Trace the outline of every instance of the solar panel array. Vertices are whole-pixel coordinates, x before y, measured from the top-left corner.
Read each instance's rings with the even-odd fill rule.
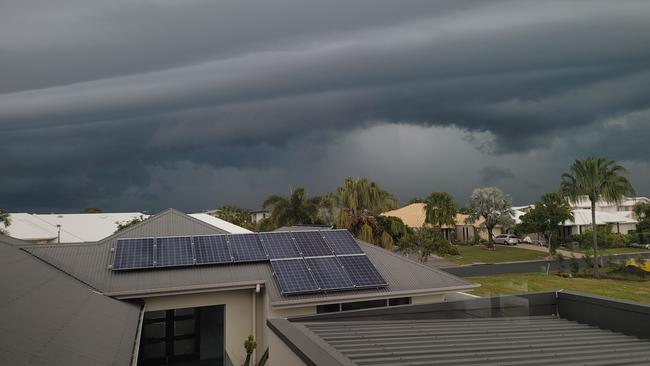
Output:
[[[386,286],[385,281],[347,230],[326,230],[322,231],[279,232],[148,238],[128,239],[117,239],[112,269],[116,271],[168,267],[179,267],[197,265],[260,262],[269,261],[282,295],[337,291],[367,288],[374,288]]]

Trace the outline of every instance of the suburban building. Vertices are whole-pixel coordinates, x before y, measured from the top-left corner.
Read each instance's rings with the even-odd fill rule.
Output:
[[[449,240],[468,243],[488,239],[488,233],[483,224],[484,220],[482,219],[469,223],[466,222],[468,215],[460,213],[456,215],[455,226],[451,227],[446,225],[442,227],[443,235]],[[426,211],[424,203],[414,203],[409,205],[393,210],[382,213],[383,216],[399,217],[408,227],[415,228],[421,228],[425,225]],[[494,236],[502,234],[502,226],[496,226],[493,231]]]
[[[39,314],[32,319],[25,311],[18,320],[13,312],[4,311],[0,319],[1,345],[0,354],[11,354],[12,365],[32,364],[29,360],[38,359],[49,365],[94,364],[133,365],[160,364],[180,362],[184,365],[241,365],[245,357],[243,342],[251,334],[259,344],[253,359],[258,359],[268,346],[270,355],[268,365],[288,365],[280,356],[286,346],[267,326],[267,320],[378,307],[393,307],[408,304],[438,303],[464,296],[461,291],[471,290],[478,285],[410,260],[399,255],[362,242],[357,244],[385,282],[385,286],[371,288],[289,295],[283,294],[277,273],[268,262],[176,267],[159,267],[140,270],[115,270],[119,240],[146,240],[150,238],[193,236],[223,236],[227,231],[170,208],[146,220],[96,242],[36,245],[0,236],[2,250],[15,254],[3,258],[2,288],[11,290],[3,298],[18,312],[25,301],[33,301],[26,309]],[[24,259],[44,269],[21,272],[20,262]],[[29,347],[30,333],[40,334],[42,346]],[[294,238],[300,233],[318,233],[322,231],[274,232]],[[226,236],[232,243],[249,234],[233,234]],[[52,348],[51,353],[41,354],[43,348]],[[51,273],[55,281],[40,273]],[[15,331],[21,337],[12,337]]]
[[[650,203],[650,198],[641,196],[639,197],[626,197],[619,203],[603,201],[603,200],[596,202],[596,211],[607,212],[613,213],[616,212],[632,212],[634,205],[638,203]],[[588,197],[585,196],[576,202],[570,202],[571,206],[577,209],[591,209],[591,203]]]
[[[19,239],[39,244],[54,243],[65,243],[94,242],[112,235],[118,229],[118,223],[128,222],[134,219],[148,219],[150,215],[139,212],[129,212],[125,213],[90,213],[68,214],[44,214],[10,213],[11,224],[6,229],[9,236]],[[250,233],[251,231],[228,222],[207,213],[195,213],[191,216],[230,233]],[[1,223],[0,228],[5,228]]]
[[[260,221],[261,220],[266,219],[270,217],[270,210],[262,209],[260,210],[251,211],[251,222],[254,224]]]

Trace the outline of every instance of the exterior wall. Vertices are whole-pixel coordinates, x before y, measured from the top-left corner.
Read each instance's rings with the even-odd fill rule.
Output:
[[[420,304],[435,303],[444,302],[446,294],[435,294],[435,295],[413,296],[411,299],[411,304]]]
[[[269,357],[267,365],[272,366],[301,366],[306,365],[286,344],[269,329],[268,341],[270,351]]]
[[[246,338],[253,333],[252,307],[254,289],[248,290],[237,290],[220,292],[145,298],[145,311],[167,310],[171,309],[184,308],[218,305],[225,305],[224,321],[225,327],[224,332],[226,352],[235,365],[243,364],[245,357],[245,351],[243,345]],[[257,319],[256,328],[260,329],[261,324],[265,324],[263,320]],[[258,293],[256,300],[261,297]]]

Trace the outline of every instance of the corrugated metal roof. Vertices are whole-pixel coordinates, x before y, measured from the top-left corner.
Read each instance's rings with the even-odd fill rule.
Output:
[[[87,365],[131,365],[141,307],[115,300],[98,293],[77,280],[16,248],[17,242],[0,236],[0,342],[0,359],[3,365],[48,365],[52,366]]]
[[[602,225],[614,223],[623,223],[636,224],[638,221],[630,217],[630,212],[621,211],[613,212],[596,211],[596,225]],[[590,209],[577,209],[573,210],[574,220],[566,220],[564,224],[566,226],[579,225],[583,226],[592,224],[592,214]]]
[[[650,361],[650,341],[551,316],[534,316],[515,318],[482,318],[431,320],[319,322],[292,323],[298,330],[338,358],[344,360],[340,364],[367,365],[564,365],[647,365]]]
[[[363,242],[362,247],[370,259],[388,283],[387,288],[310,295],[282,296],[277,286],[268,263],[222,265],[133,271],[124,271],[117,273],[107,268],[112,261],[113,254],[111,250],[118,238],[159,236],[221,234],[220,230],[175,210],[168,210],[139,224],[125,230],[95,244],[37,245],[28,246],[24,249],[81,280],[100,291],[113,296],[126,297],[140,297],[155,293],[193,291],[230,287],[245,286],[257,283],[264,284],[274,306],[292,306],[300,304],[347,301],[354,299],[412,295],[455,291],[469,289],[479,286],[462,279],[438,270],[419,264],[401,256]]]

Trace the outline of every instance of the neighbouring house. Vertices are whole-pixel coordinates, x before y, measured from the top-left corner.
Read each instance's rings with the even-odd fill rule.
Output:
[[[10,213],[11,223],[7,229],[9,236],[36,244],[94,242],[112,235],[117,230],[118,224],[140,218],[145,220],[151,216],[140,212],[127,212],[125,213],[90,213],[68,214],[44,214]],[[251,231],[228,222],[206,213],[197,213],[189,215],[230,233],[247,233]]]
[[[325,256],[332,262],[355,263],[352,257],[366,259],[386,284],[379,286],[291,294],[284,291],[287,286],[299,285],[301,276],[324,276],[314,282],[325,281],[356,272],[355,265],[315,267],[303,272],[291,265],[303,262],[328,263],[317,256],[307,256],[304,248],[298,257],[254,262],[195,265],[199,256],[219,255],[193,243],[210,240],[228,244],[223,255],[235,256],[235,248],[254,248],[253,233],[233,234],[176,210],[170,209],[96,242],[36,245],[0,236],[0,248],[12,254],[0,257],[2,301],[10,306],[0,316],[0,357],[14,365],[106,365],[180,364],[185,365],[241,365],[245,357],[243,342],[250,335],[254,335],[259,347],[252,358],[257,361],[268,346],[270,355],[268,365],[289,365],[282,356],[286,345],[267,325],[267,320],[370,308],[385,308],[411,304],[437,303],[463,296],[460,292],[477,288],[476,284],[418,263],[378,247],[351,239],[360,254]],[[265,233],[284,238],[283,246],[298,247],[300,241],[311,250],[325,249],[332,246],[317,247],[318,241],[299,239],[350,234],[341,230],[324,230]],[[156,267],[136,270],[117,270],[119,264],[129,253],[153,259]],[[190,259],[186,266],[166,267],[165,262]],[[191,251],[181,244],[189,238],[192,242]],[[41,269],[37,270],[22,265],[22,261]],[[155,243],[152,249],[142,243]]]
[[[638,197],[626,197],[618,204],[614,202],[609,202],[601,200],[596,203],[596,211],[615,213],[616,212],[632,212],[634,205],[638,203],[650,203],[650,198],[642,196]],[[575,209],[584,209],[591,210],[591,202],[587,196],[584,196],[576,202],[570,202],[571,206]]]
[[[456,215],[455,226],[450,226],[446,225],[442,227],[442,232],[446,239],[458,242],[468,243],[480,240],[488,240],[488,233],[483,224],[484,220],[482,218],[476,221],[469,223],[465,222],[469,215],[459,213]],[[400,208],[382,213],[383,216],[399,217],[409,228],[421,228],[425,225],[426,211],[424,203],[414,203]],[[493,236],[499,235],[503,232],[501,225],[494,227]]]
[[[270,217],[270,210],[263,209],[261,210],[251,211],[251,222],[254,224],[260,221],[261,220],[266,219]]]

